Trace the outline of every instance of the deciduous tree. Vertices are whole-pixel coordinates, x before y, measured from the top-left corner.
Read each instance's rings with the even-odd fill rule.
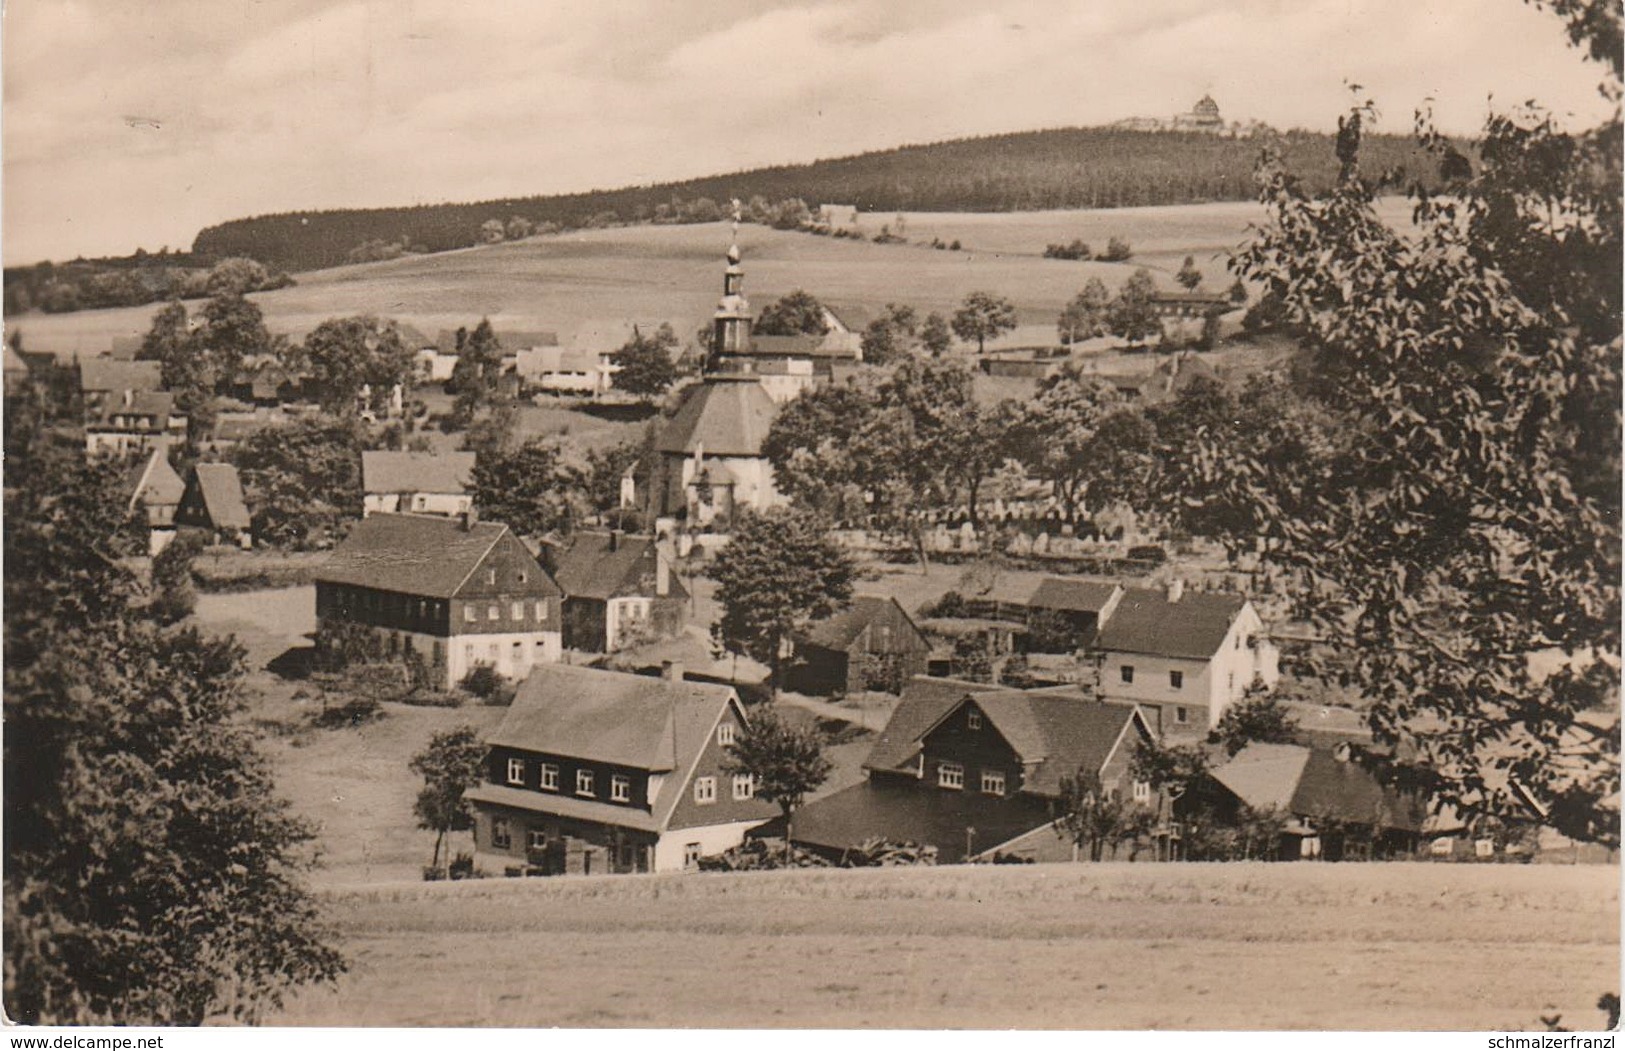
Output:
[[[1107,325],[1110,332],[1134,345],[1142,344],[1163,330],[1153,302],[1156,291],[1154,281],[1149,271],[1142,268],[1137,270],[1125,282],[1107,311]]]
[[[430,868],[439,869],[442,847],[448,833],[467,830],[473,827],[473,813],[463,798],[466,790],[480,782],[486,750],[472,727],[466,725],[434,734],[426,748],[412,758],[408,767],[423,778],[424,783],[414,803],[413,812],[418,821],[418,827],[436,833]]]
[[[754,711],[729,749],[722,768],[727,775],[744,774],[753,777],[756,797],[779,805],[785,821],[786,856],[790,858],[793,848],[793,814],[801,807],[806,796],[823,784],[834,766],[824,755],[822,735],[812,726],[794,727],[769,708],[763,706]]]
[[[753,330],[759,334],[782,336],[803,334],[822,335],[829,331],[822,304],[811,294],[799,289],[790,293],[764,309]]]
[[[475,504],[484,518],[505,523],[519,536],[535,537],[572,532],[586,512],[585,478],[579,466],[571,462],[554,439],[533,438],[511,452],[487,450],[480,453],[471,478]]]
[[[1016,316],[1014,304],[1004,297],[991,293],[978,291],[968,294],[960,308],[953,316],[951,326],[954,335],[967,342],[975,340],[979,354],[985,353],[985,344],[988,339],[994,339],[1016,327]]]
[[[1091,278],[1080,292],[1068,304],[1058,318],[1057,329],[1062,343],[1068,345],[1105,334],[1108,307],[1111,301],[1110,293],[1100,278]]]
[[[677,379],[678,371],[671,352],[678,346],[678,338],[669,323],[662,323],[651,336],[644,336],[635,326],[631,338],[610,357],[610,363],[619,367],[613,378],[614,387],[640,397],[646,402],[663,395]]]

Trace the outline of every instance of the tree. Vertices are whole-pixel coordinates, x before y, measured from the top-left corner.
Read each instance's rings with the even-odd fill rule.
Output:
[[[933,312],[928,314],[922,323],[919,332],[920,344],[934,357],[942,357],[952,346],[952,335],[947,321],[939,313]]]
[[[178,623],[193,613],[197,601],[192,572],[194,559],[204,546],[202,536],[197,532],[183,530],[153,558],[151,572],[152,595],[148,603],[148,615],[163,627]]]
[[[985,292],[971,292],[964,300],[961,307],[953,316],[951,326],[953,333],[963,341],[976,341],[979,355],[985,351],[985,342],[1015,328],[1016,318],[1014,305],[1006,298]]]
[[[430,868],[439,869],[442,846],[448,833],[473,828],[473,815],[463,797],[466,790],[480,782],[486,750],[472,727],[465,725],[434,734],[426,748],[414,756],[409,764],[410,769],[425,780],[412,808],[420,828],[436,833]]]
[[[678,338],[669,323],[662,323],[652,336],[645,337],[635,326],[631,338],[610,357],[610,363],[619,367],[613,378],[614,387],[640,397],[646,402],[664,394],[677,379],[678,373],[671,351],[678,347]]]
[[[823,753],[823,738],[814,727],[794,727],[769,708],[759,707],[747,721],[728,751],[722,767],[724,773],[748,775],[753,778],[756,797],[779,806],[785,821],[786,858],[793,856],[793,813],[801,807],[806,796],[824,783],[833,767]]]
[[[457,345],[457,359],[446,389],[457,396],[452,416],[465,428],[480,408],[493,404],[500,400],[500,384],[503,371],[503,347],[487,317],[482,319],[471,332],[459,329]]]
[[[1081,769],[1073,776],[1062,776],[1057,807],[1060,815],[1054,826],[1058,835],[1080,848],[1087,847],[1091,862],[1101,862],[1108,847],[1114,856],[1120,844],[1137,838],[1148,830],[1149,811],[1122,799],[1116,793],[1104,789],[1098,772]]]
[[[486,519],[503,522],[522,538],[571,533],[586,512],[585,479],[579,467],[567,461],[555,439],[533,438],[512,452],[491,449],[483,450],[476,461],[471,481],[475,505]]]
[[[818,300],[807,292],[797,289],[764,309],[754,328],[756,334],[782,336],[802,334],[822,335],[828,332],[824,308]]]
[[[1058,318],[1057,327],[1062,343],[1069,346],[1076,342],[1105,334],[1107,330],[1106,319],[1111,299],[1109,291],[1099,278],[1091,278],[1082,290],[1069,303]]]
[[[1243,698],[1225,709],[1209,738],[1223,744],[1229,755],[1234,756],[1249,743],[1294,743],[1297,738],[1298,721],[1295,715],[1276,698],[1256,689],[1250,689]]]
[[[330,413],[349,414],[362,407],[375,411],[383,409],[390,401],[394,388],[409,386],[416,367],[413,353],[404,343],[394,322],[369,316],[325,320],[305,338],[302,353],[323,409]],[[363,394],[367,395],[367,405],[361,406]]]
[[[1101,422],[1116,404],[1117,395],[1096,378],[1083,373],[1071,364],[1039,383],[1036,395],[1028,404],[1024,416],[1012,426],[1009,437],[1013,453],[1037,477],[1051,482],[1069,517],[1073,517],[1083,502],[1090,480],[1095,477],[1094,464],[1096,434]]]
[[[4,798],[6,843],[4,1000],[10,1017],[28,1024],[196,1025],[222,1014],[250,1023],[299,985],[333,980],[344,967],[302,882],[312,832],[275,796],[273,778],[244,717],[243,650],[233,641],[157,624],[144,614],[142,589],[115,558],[125,546],[117,467],[41,456],[41,446],[17,441],[7,449],[5,508]]]
[[[363,500],[360,475],[360,452],[364,445],[364,428],[355,418],[311,416],[282,427],[259,430],[232,450],[232,460],[239,469],[249,506],[253,509],[253,532],[263,542],[299,551],[327,548],[339,538],[346,522],[360,515]]]
[[[1361,106],[1340,121],[1341,181],[1329,194],[1312,199],[1275,163],[1261,169],[1261,193],[1272,217],[1235,261],[1239,272],[1273,292],[1314,349],[1341,365],[1337,414],[1361,438],[1309,476],[1295,464],[1247,463],[1227,487],[1256,510],[1267,564],[1314,622],[1336,631],[1356,655],[1350,677],[1368,701],[1367,719],[1377,739],[1415,748],[1419,764],[1404,769],[1435,796],[1469,813],[1535,817],[1574,838],[1619,843],[1618,666],[1620,648],[1619,413],[1620,118],[1580,135],[1562,132],[1541,112],[1491,116],[1474,167],[1422,120],[1423,140],[1453,177],[1446,196],[1418,196],[1415,230],[1391,231],[1372,212],[1373,188],[1359,175],[1361,137],[1372,110]],[[1620,91],[1618,16],[1613,5],[1566,3],[1557,8],[1573,38],[1610,62],[1609,92]],[[1306,494],[1288,488],[1304,477],[1314,480]],[[1207,455],[1192,470],[1215,470]]]
[[[894,363],[911,352],[916,341],[919,325],[915,310],[910,306],[888,303],[881,316],[872,320],[866,328],[861,340],[861,347],[864,363],[883,366]]]
[[[1106,313],[1108,330],[1133,345],[1143,344],[1146,340],[1163,330],[1153,302],[1156,292],[1154,281],[1149,271],[1139,268],[1125,282]]]
[[[1176,281],[1188,291],[1194,292],[1203,282],[1203,274],[1195,265],[1193,256],[1187,255],[1180,270],[1176,273]]]
[[[771,668],[770,689],[777,692],[785,642],[809,621],[830,615],[845,606],[851,594],[855,568],[848,554],[827,536],[825,520],[813,513],[797,509],[776,509],[765,512],[745,512],[732,539],[715,558],[709,574],[717,584],[716,598],[722,613],[712,633],[725,650],[761,661]]]
[[[262,289],[270,283],[270,274],[264,265],[250,258],[236,257],[222,260],[214,265],[209,272],[206,286],[210,295],[230,295],[239,296]]]
[[[489,244],[501,243],[506,238],[506,227],[502,220],[495,218],[484,220],[479,229],[479,236],[482,243]]]
[[[508,220],[505,230],[505,236],[507,240],[520,240],[530,237],[534,231],[534,224],[527,218],[520,216],[513,216]]]
[[[245,358],[270,353],[273,340],[263,320],[263,313],[258,305],[234,292],[225,292],[209,298],[200,312],[194,337],[206,357],[215,385],[232,381],[241,370]]]
[[[1131,247],[1127,241],[1119,237],[1114,236],[1109,239],[1107,248],[1098,258],[1103,261],[1110,262],[1124,262],[1131,258],[1133,253]]]

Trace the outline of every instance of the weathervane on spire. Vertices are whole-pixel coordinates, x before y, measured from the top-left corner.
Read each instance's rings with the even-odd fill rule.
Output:
[[[738,231],[742,216],[742,208],[740,200],[734,197],[731,201],[732,231],[733,239],[737,242]]]

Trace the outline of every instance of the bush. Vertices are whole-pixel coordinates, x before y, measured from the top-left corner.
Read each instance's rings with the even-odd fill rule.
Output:
[[[375,697],[368,695],[354,697],[337,706],[326,706],[311,719],[312,726],[322,729],[335,729],[356,727],[382,718],[384,714],[379,700]]]
[[[417,689],[403,695],[397,699],[400,703],[412,706],[435,708],[457,708],[463,705],[464,697],[457,693],[437,690]]]
[[[1099,257],[1102,261],[1115,262],[1121,262],[1126,261],[1132,257],[1132,248],[1126,240],[1118,237],[1111,237],[1106,249]]]
[[[1044,251],[1044,257],[1066,260],[1090,260],[1093,255],[1091,247],[1080,239],[1075,239],[1069,244],[1052,243],[1047,245]]]
[[[468,672],[459,684],[462,689],[474,696],[488,702],[501,691],[504,681],[493,665],[479,662]]]
[[[967,603],[963,596],[956,591],[950,590],[942,595],[934,604],[928,603],[920,608],[919,613],[923,618],[947,618],[962,617],[966,615]]]
[[[702,871],[747,871],[777,869],[789,867],[800,868],[833,867],[827,859],[798,847],[794,848],[787,861],[784,840],[765,838],[749,839],[743,843],[720,854],[701,857],[697,867]]]
[[[841,866],[847,868],[870,867],[894,867],[936,865],[938,850],[935,846],[921,844],[913,841],[892,841],[877,837],[872,837],[844,853]]]
[[[909,678],[906,658],[900,654],[869,654],[862,657],[861,680],[863,690],[900,696]]]

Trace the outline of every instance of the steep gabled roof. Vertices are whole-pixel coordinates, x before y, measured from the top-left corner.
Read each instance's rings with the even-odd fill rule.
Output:
[[[916,675],[906,685],[888,723],[880,733],[863,765],[865,769],[884,771],[911,770],[919,751],[919,738],[968,695],[987,690],[987,684],[951,678]]]
[[[1131,588],[1126,590],[1113,613],[1101,628],[1097,643],[1100,650],[1196,660],[1209,660],[1221,645],[1247,601],[1244,596],[1226,593],[1186,591],[1177,601],[1169,602],[1166,592],[1158,589]]]
[[[144,459],[137,460],[126,480],[131,494],[130,506],[178,505],[184,495],[185,482],[169,463],[165,449],[154,449]]]
[[[654,593],[654,576],[658,571],[658,550],[652,537],[622,536],[613,540],[610,533],[582,531],[576,534],[556,556],[554,578],[567,598],[605,599]],[[672,573],[668,583],[673,595],[683,598],[687,595]],[[643,579],[646,574],[649,578],[645,592]]]
[[[912,626],[913,622],[892,597],[860,595],[854,596],[849,607],[809,626],[804,641],[826,649],[844,651],[849,649],[866,628],[895,605],[902,618]]]
[[[778,408],[758,381],[729,379],[702,383],[691,389],[657,441],[656,447],[659,452],[687,454],[700,450],[707,456],[758,457]]]
[[[449,452],[443,453],[373,450],[362,452],[362,480],[364,492],[371,494],[383,494],[413,492],[448,494],[465,494],[469,492],[477,455],[472,452]]]
[[[1331,750],[1301,745],[1254,742],[1247,745],[1226,764],[1212,771],[1213,778],[1254,809],[1276,809],[1291,815],[1308,818],[1326,817],[1387,828],[1422,831],[1427,816],[1421,801],[1385,788],[1358,762],[1339,760]]]
[[[1031,608],[1072,612],[1087,612],[1100,613],[1106,607],[1119,585],[1073,578],[1047,577],[1035,589],[1027,603]]]
[[[423,596],[450,598],[509,530],[501,523],[477,522],[467,529],[460,520],[438,516],[402,514],[374,514],[357,523],[315,575],[317,580]],[[553,586],[537,564],[538,586],[547,591]]]
[[[225,529],[246,529],[250,527],[251,517],[247,508],[240,479],[235,465],[221,463],[198,463],[194,469],[194,477],[204,509],[215,527]]]
[[[80,361],[80,390],[88,392],[139,391],[155,391],[161,389],[161,364],[156,361],[126,361],[102,357],[84,359]]]
[[[670,775],[665,781],[651,807],[657,828],[665,825],[684,790],[684,779],[699,757],[728,704],[738,704],[733,688],[721,684],[681,681],[566,665],[549,664],[536,667],[518,690],[505,718],[487,740],[490,745],[593,761]]]

